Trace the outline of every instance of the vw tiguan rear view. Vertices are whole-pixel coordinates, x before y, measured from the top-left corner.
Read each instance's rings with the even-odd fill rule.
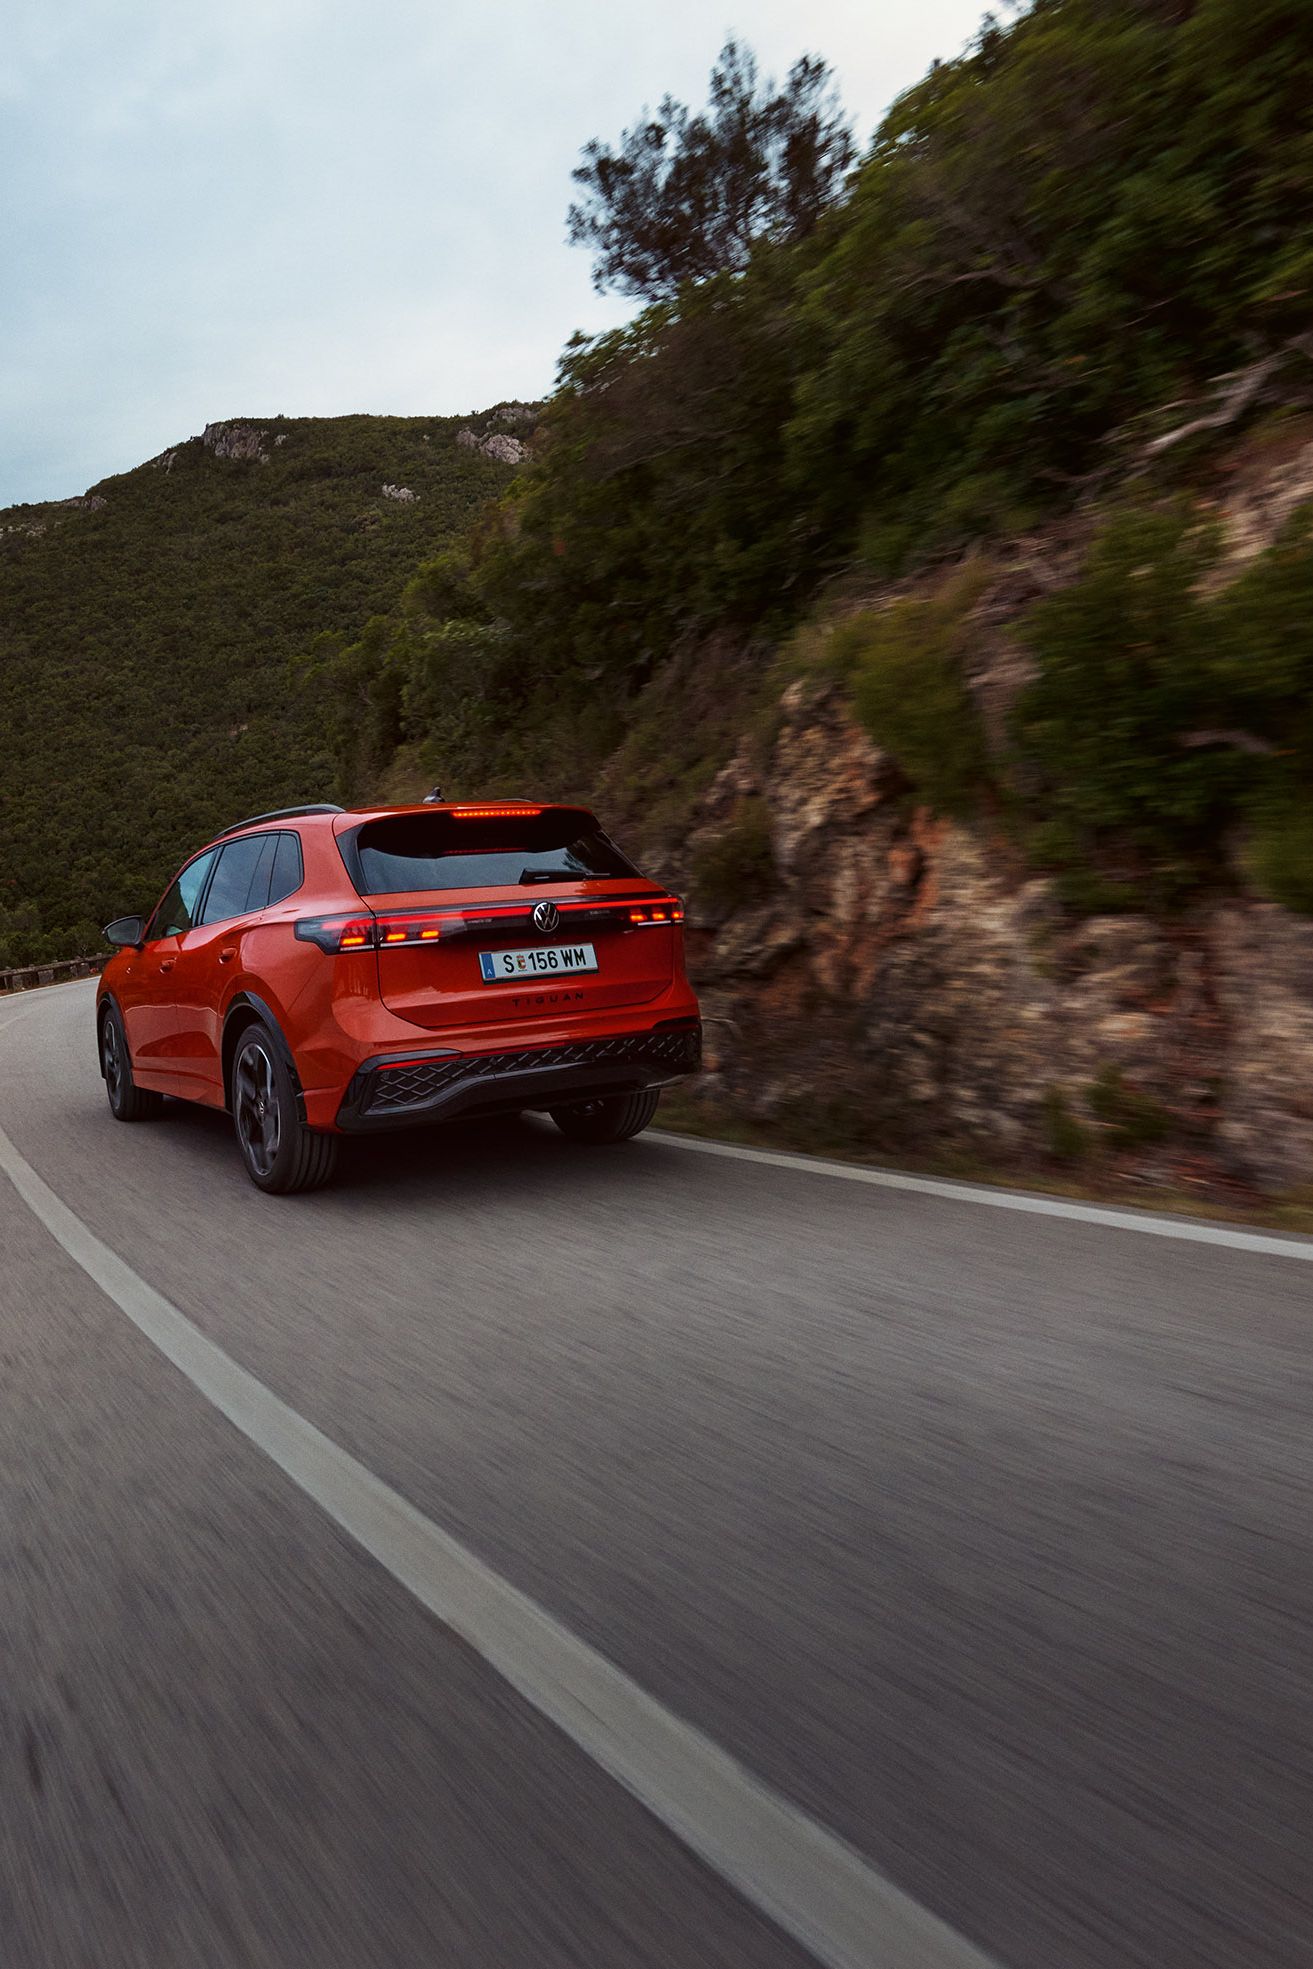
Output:
[[[317,1187],[332,1174],[341,1137],[493,1113],[544,1110],[573,1141],[616,1144],[652,1120],[662,1087],[699,1066],[699,1006],[685,975],[681,901],[640,874],[583,807],[490,801],[350,811],[316,806],[261,816],[227,830],[186,862],[148,918],[124,916],[106,928],[115,952],[101,976],[96,1009],[99,1058],[112,1113],[125,1122],[152,1116],[167,1095],[229,1110],[249,1176],[263,1189],[280,1193]]]

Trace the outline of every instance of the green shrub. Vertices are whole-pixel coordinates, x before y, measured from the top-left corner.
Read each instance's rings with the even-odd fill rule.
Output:
[[[1007,471],[995,470],[972,474],[949,485],[943,493],[937,514],[938,530],[949,540],[982,540],[1022,531],[1035,524],[1042,511],[1017,499],[1013,478]]]
[[[1150,1146],[1166,1138],[1171,1131],[1172,1121],[1169,1112],[1151,1097],[1127,1083],[1119,1068],[1108,1066],[1086,1090],[1086,1103],[1098,1121],[1102,1123],[1111,1146],[1117,1149],[1132,1150]]]
[[[884,609],[863,611],[836,625],[828,642],[827,659],[850,678],[857,711],[874,741],[893,756],[926,803],[941,812],[962,816],[973,809],[988,778],[986,748],[981,722],[964,680],[968,614],[986,575],[973,563],[947,582],[937,595],[903,599]]]
[[[1114,516],[1096,542],[1080,580],[1034,607],[1021,627],[1038,672],[1018,707],[1015,725],[1019,750],[1052,844],[1065,838],[1068,850],[1051,856],[1056,867],[1091,862],[1101,847],[1109,847],[1133,868],[1153,873],[1141,896],[1147,906],[1188,881],[1201,856],[1213,857],[1218,827],[1238,784],[1236,757],[1233,753],[1183,745],[1185,734],[1223,721],[1210,676],[1206,624],[1195,590],[1212,557],[1213,541],[1182,509],[1165,512],[1133,508]]]
[[[1313,915],[1313,800],[1306,796],[1303,801],[1293,799],[1268,805],[1254,817],[1244,855],[1247,872],[1261,894],[1292,911]]]
[[[1087,1131],[1073,1113],[1062,1089],[1052,1084],[1045,1091],[1043,1102],[1044,1129],[1049,1153],[1054,1159],[1064,1162],[1078,1162],[1088,1154],[1090,1145]]]
[[[1182,506],[1166,510],[1130,507],[1110,517],[1075,583],[1032,610],[1021,626],[1039,673],[1019,703],[1013,727],[1031,821],[1027,842],[1033,862],[1056,872],[1064,899],[1084,912],[1169,906],[1227,878],[1219,846],[1241,819],[1250,821],[1247,870],[1259,889],[1292,908],[1313,911],[1313,650],[1306,626],[1313,617],[1313,525],[1304,511],[1236,583],[1212,595],[1203,581],[1216,562],[1217,535]]]
[[[720,918],[769,896],[776,884],[777,876],[771,843],[768,807],[758,796],[744,799],[726,830],[699,846],[692,859],[691,872],[692,886],[699,901]]]
[[[918,530],[904,519],[894,519],[878,509],[864,515],[858,527],[855,556],[858,563],[878,580],[893,580],[901,574],[918,542]]]

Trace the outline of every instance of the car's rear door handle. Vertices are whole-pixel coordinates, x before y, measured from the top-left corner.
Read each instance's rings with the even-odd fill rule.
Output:
[[[233,959],[237,953],[235,946],[228,946],[220,949],[218,956],[219,962],[226,963]]]
[[[160,968],[161,972],[170,972],[174,967],[175,960],[171,958],[161,960]]]

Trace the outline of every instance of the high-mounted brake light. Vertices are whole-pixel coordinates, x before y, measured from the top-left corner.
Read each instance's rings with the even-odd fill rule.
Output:
[[[461,819],[509,818],[539,817],[543,810],[540,806],[520,805],[490,805],[484,806],[454,807],[451,811],[453,817]]]

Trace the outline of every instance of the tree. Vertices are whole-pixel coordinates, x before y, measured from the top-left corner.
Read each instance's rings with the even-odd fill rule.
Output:
[[[584,147],[582,164],[571,174],[584,195],[568,209],[569,240],[595,251],[594,284],[653,301],[672,299],[684,285],[721,273],[742,271],[760,240],[796,241],[806,236],[837,195],[854,156],[850,132],[824,61],[805,55],[794,64],[783,87],[761,80],[752,50],[731,38],[712,70],[708,110],[697,116],[667,95],[655,115],[623,133],[615,151],[596,139]]]

